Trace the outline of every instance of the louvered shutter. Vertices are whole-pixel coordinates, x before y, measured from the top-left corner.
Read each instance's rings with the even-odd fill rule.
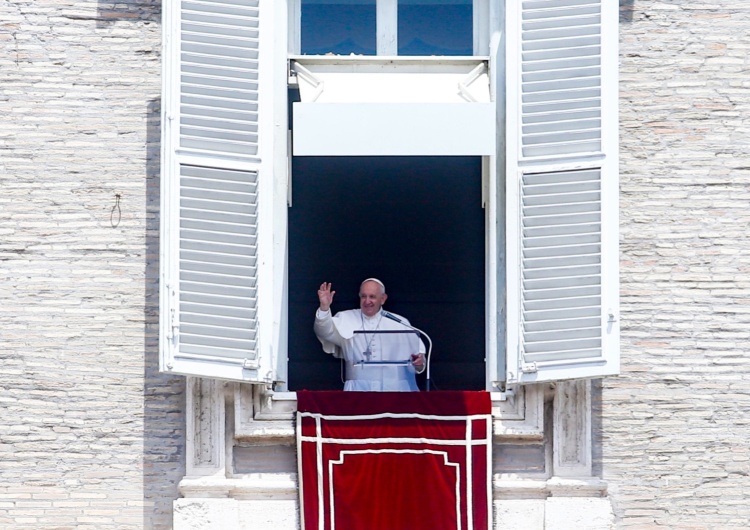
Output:
[[[507,3],[506,19],[507,49],[506,163],[507,235],[506,239],[508,324],[507,335],[507,383],[521,383],[608,375],[619,373],[617,163],[617,3],[606,0],[527,0]]]
[[[273,105],[262,98],[273,99],[273,90],[262,91],[259,83],[272,83],[272,79],[264,79],[263,61],[273,60],[273,52],[262,48],[273,47],[273,3],[254,0],[187,0],[164,3],[164,46],[162,171],[160,332],[160,369],[174,373],[265,383],[276,380],[272,331],[262,321],[274,322],[273,275],[263,269],[272,262],[266,242],[272,229],[271,194],[263,189],[273,188],[273,148],[264,150],[262,141],[273,143],[272,134],[263,135],[273,120]],[[265,278],[265,290],[258,287]]]

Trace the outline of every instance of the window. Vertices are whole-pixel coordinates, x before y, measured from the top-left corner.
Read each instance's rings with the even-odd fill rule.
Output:
[[[301,53],[307,55],[323,55],[330,53],[341,55],[355,54],[360,55],[376,55],[376,5],[375,0],[348,1],[342,0],[301,0]]]
[[[473,10],[474,32],[481,20],[491,38],[489,72],[497,114],[496,153],[481,156],[485,260],[484,358],[487,389],[541,381],[608,375],[619,371],[617,253],[617,5],[604,0],[529,0],[507,3],[502,13]],[[169,372],[286,386],[288,379],[290,293],[300,287],[288,282],[289,167],[287,35],[297,32],[284,3],[274,0],[185,0],[165,4],[161,219],[160,368]]]
[[[474,27],[474,14],[488,0],[295,0],[291,5],[292,14],[291,35],[292,39],[291,52],[306,55],[319,55],[332,54],[341,55],[458,56],[487,55],[485,38],[479,43],[479,36],[485,34],[481,23]]]
[[[361,280],[374,274],[384,281],[390,293],[386,309],[409,318],[413,324],[428,333],[433,343],[430,382],[431,390],[480,390],[485,388],[485,212],[482,206],[482,157],[416,156],[385,156],[363,157],[331,156],[327,157],[294,157],[292,163],[292,206],[289,210],[289,388],[294,389],[336,389],[342,387],[339,362],[322,353],[318,339],[311,332],[312,318],[316,305],[315,290],[322,280],[332,281],[335,290],[334,311],[358,307],[357,289]],[[425,389],[427,379],[424,373],[417,382]]]
[[[398,55],[426,56],[430,55],[445,56],[468,56],[473,55],[472,25],[472,0],[399,0],[397,14],[397,31]]]

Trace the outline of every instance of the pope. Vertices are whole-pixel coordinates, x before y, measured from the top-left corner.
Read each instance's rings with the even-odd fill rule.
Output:
[[[388,298],[383,282],[375,278],[368,278],[361,283],[359,291],[359,309],[340,311],[333,315],[330,309],[335,294],[330,283],[322,283],[318,291],[319,307],[315,315],[314,331],[321,343],[324,351],[343,361],[346,373],[344,391],[418,391],[414,373],[422,373],[425,368],[425,345],[412,330],[408,320],[399,315],[391,314],[395,319],[384,316],[383,306]],[[375,333],[382,331],[400,331],[404,333]],[[393,364],[376,364],[383,362],[396,362]]]

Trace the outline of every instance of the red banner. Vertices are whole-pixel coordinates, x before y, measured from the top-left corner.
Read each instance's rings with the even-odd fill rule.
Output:
[[[491,515],[491,406],[487,392],[316,392],[299,391],[298,396],[297,436],[303,530],[489,530]]]

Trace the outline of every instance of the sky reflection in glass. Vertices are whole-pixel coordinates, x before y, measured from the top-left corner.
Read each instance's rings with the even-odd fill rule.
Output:
[[[398,54],[417,56],[471,56],[473,39],[472,32],[472,0],[398,0]],[[375,0],[302,0],[301,53],[312,55],[323,55],[329,53],[341,55],[376,55],[376,9]]]

